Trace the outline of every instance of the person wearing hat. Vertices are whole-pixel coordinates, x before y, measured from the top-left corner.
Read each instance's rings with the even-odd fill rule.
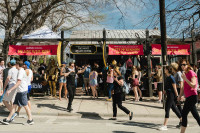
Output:
[[[11,66],[12,66],[10,70],[8,71],[8,75],[5,82],[3,91],[7,91],[11,89],[9,88],[11,88],[17,83],[18,69],[16,67],[16,59],[15,61],[14,59],[10,61]],[[14,90],[9,94],[11,95],[4,95],[3,100],[3,102],[6,107],[10,112],[11,110],[13,105],[11,104],[14,102],[16,93],[16,90]],[[4,89],[8,88],[7,89],[7,90]]]
[[[27,76],[28,90],[27,96],[28,102],[28,106],[31,111],[31,106],[29,92],[30,94],[31,88],[31,83],[33,80],[33,73],[31,69],[30,68],[30,62],[29,61],[25,61],[23,67],[25,71]],[[19,113],[22,107],[18,107],[18,111],[17,109],[16,114],[15,112],[11,118],[13,120],[18,114],[19,116]]]

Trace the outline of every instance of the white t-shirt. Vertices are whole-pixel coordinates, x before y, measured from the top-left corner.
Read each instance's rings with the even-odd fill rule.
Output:
[[[21,80],[21,82],[17,89],[17,92],[23,92],[28,91],[28,85],[27,80],[28,76],[26,74],[25,70],[22,68],[21,68],[18,73],[18,78],[16,79]]]
[[[9,85],[14,84],[16,84],[17,81],[18,71],[14,65],[8,72],[8,76],[10,77]]]
[[[31,81],[33,74],[32,70],[31,69],[27,69],[29,70],[29,75],[27,76],[27,80],[28,86],[31,85]]]

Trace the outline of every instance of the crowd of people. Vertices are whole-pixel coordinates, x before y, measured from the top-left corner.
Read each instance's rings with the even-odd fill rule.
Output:
[[[68,100],[68,104],[67,111],[72,112],[72,104],[76,91],[77,85],[81,86],[86,93],[86,95],[91,95],[93,99],[98,98],[100,90],[108,95],[108,101],[113,101],[113,116],[110,120],[116,120],[117,114],[117,106],[127,114],[131,120],[133,116],[132,112],[122,105],[122,101],[126,92],[133,91],[135,102],[142,101],[142,90],[148,86],[147,77],[147,73],[140,69],[140,67],[134,66],[131,58],[130,58],[124,62],[117,63],[114,59],[107,67],[101,69],[97,63],[94,63],[92,67],[89,63],[79,67],[73,62],[67,64],[63,61],[61,67],[57,66],[55,59],[50,59],[48,67],[42,64],[36,69],[35,61],[26,61],[24,62],[13,59],[5,67],[3,59],[0,62],[0,85],[4,92],[3,101],[4,104],[10,112],[9,116],[1,122],[8,125],[19,113],[22,106],[25,108],[28,116],[28,124],[34,124],[31,114],[31,106],[29,96],[30,91],[31,93],[31,81],[33,81],[35,75],[39,75],[40,79],[44,80],[49,83],[50,96],[57,97],[56,88],[60,88],[58,90],[59,100],[62,100],[62,96]],[[170,108],[176,114],[180,121],[177,127],[181,127],[181,133],[184,133],[187,126],[187,116],[190,110],[199,125],[200,125],[200,118],[195,105],[198,103],[198,92],[200,77],[200,72],[195,65],[190,65],[188,61],[182,58],[179,62],[173,63],[166,67],[164,72],[167,77],[163,77],[162,70],[162,64],[157,64],[151,74],[153,81],[154,90],[158,92],[158,103],[162,102],[163,92],[167,97],[165,107],[165,115],[164,124],[158,130],[167,130],[167,121],[168,123]],[[163,89],[163,79],[165,78],[165,83]],[[183,110],[181,105],[184,102]],[[59,82],[59,87],[55,86]],[[83,83],[81,85],[78,81]]]

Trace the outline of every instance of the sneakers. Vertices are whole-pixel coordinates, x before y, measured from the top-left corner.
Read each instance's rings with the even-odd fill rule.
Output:
[[[105,99],[108,101],[112,101],[111,97],[110,99]]]
[[[181,128],[182,124],[182,122],[178,122],[180,123],[175,127],[177,128]]]
[[[19,116],[19,112],[16,112],[12,115],[11,120],[12,122],[16,116]]]
[[[68,112],[74,111],[73,110],[70,106],[70,109],[68,106],[67,111]]]
[[[7,120],[6,118],[4,119],[2,120],[4,121],[1,121],[3,124],[8,125],[10,124],[11,120]]]
[[[117,120],[117,118],[115,117],[111,117],[113,118],[109,118],[109,120]]]
[[[162,103],[161,100],[159,100],[154,103]]]
[[[159,127],[158,130],[162,131],[169,130],[166,128],[168,127],[163,125]]]
[[[33,119],[31,120],[27,120],[27,122],[29,125],[33,125],[34,123]]]
[[[131,116],[129,116],[129,120],[132,120],[133,116],[133,112],[131,112]]]
[[[140,97],[139,101],[143,101],[142,97]]]

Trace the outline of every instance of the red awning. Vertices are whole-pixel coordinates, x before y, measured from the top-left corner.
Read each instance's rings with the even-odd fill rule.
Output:
[[[110,45],[108,46],[109,48],[109,55],[141,55],[145,54],[143,52],[143,45]]]
[[[41,46],[21,46],[15,45],[11,45],[10,44],[9,49],[8,55],[57,55],[57,49],[58,45],[47,45],[43,46],[45,45]]]
[[[167,54],[170,55],[190,55],[190,45],[188,44],[184,44],[186,45],[167,45]],[[152,55],[161,55],[161,44],[153,44],[151,45],[152,47]]]

